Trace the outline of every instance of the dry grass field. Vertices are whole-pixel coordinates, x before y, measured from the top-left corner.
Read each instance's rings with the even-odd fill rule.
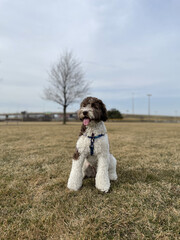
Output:
[[[66,185],[71,166],[71,158],[73,154],[81,123],[70,123],[65,126],[59,123],[28,123],[22,124],[10,123],[6,125],[1,122],[0,129],[0,240],[29,239],[39,240],[80,239],[125,239],[129,240],[148,239],[169,239],[180,239],[180,124],[132,123],[107,123],[111,151],[117,159],[117,166],[118,180],[112,183],[110,192],[105,195],[94,188],[94,179],[86,179],[81,190],[77,192],[68,191]]]

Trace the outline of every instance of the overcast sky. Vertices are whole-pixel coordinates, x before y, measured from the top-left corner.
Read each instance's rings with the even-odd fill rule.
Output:
[[[91,82],[91,95],[103,99],[108,109],[116,108],[123,112],[132,112],[132,93],[134,93],[135,113],[148,114],[148,99],[147,94],[152,94],[151,101],[151,113],[170,115],[180,114],[180,0],[174,0],[50,0],[0,0],[0,112],[41,111],[62,111],[61,106],[41,99],[43,89],[48,83],[48,70],[64,50],[72,50],[74,54],[82,63],[86,76],[87,81]],[[75,104],[68,108],[68,111],[76,111],[79,105]]]

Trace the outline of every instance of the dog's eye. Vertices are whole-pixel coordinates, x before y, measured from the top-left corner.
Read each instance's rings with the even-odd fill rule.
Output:
[[[97,104],[93,103],[92,102],[91,107],[97,109],[98,108]]]

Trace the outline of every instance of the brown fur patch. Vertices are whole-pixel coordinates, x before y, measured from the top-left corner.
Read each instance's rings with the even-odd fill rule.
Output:
[[[78,159],[80,155],[77,149],[76,148],[74,155],[73,153],[73,158],[74,160],[78,160]],[[86,130],[86,125],[85,127],[82,123],[81,129],[79,135],[80,136],[82,136]]]
[[[73,156],[74,161],[75,160],[79,160],[78,159],[80,155],[77,149],[76,150]]]
[[[83,124],[82,123],[81,129],[79,135],[80,136],[82,136],[86,130],[86,126]]]

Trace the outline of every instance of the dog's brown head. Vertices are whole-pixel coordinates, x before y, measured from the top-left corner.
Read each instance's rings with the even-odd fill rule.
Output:
[[[100,121],[106,121],[107,119],[107,112],[106,108],[104,104],[100,99],[93,97],[86,97],[82,102],[80,106],[80,110],[78,112],[78,116],[81,121],[83,121],[83,123],[86,127],[91,121],[99,122]]]

